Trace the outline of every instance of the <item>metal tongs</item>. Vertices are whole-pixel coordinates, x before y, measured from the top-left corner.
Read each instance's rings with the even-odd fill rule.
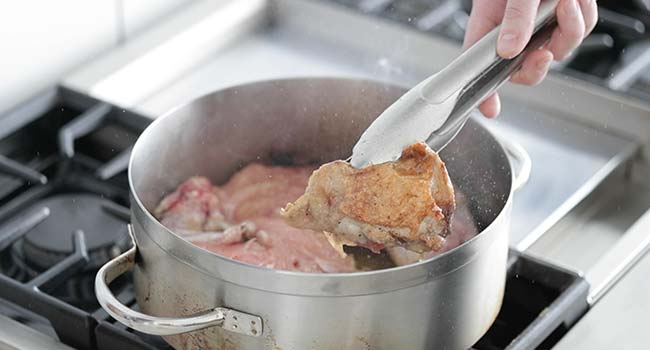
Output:
[[[493,30],[454,60],[444,69],[424,80],[406,93],[386,110],[366,129],[353,149],[351,164],[356,168],[397,160],[404,148],[417,142],[425,141],[435,151],[440,151],[456,136],[469,117],[471,111],[499,88],[521,65],[526,56],[546,43],[557,26],[555,13],[559,0],[547,0],[541,2],[535,22],[532,38],[522,53],[511,59],[504,59],[497,55],[496,49],[499,27]]]

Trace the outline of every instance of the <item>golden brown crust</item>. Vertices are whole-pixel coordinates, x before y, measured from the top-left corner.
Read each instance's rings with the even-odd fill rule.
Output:
[[[406,148],[398,161],[376,165],[357,170],[353,168],[346,162],[336,161],[322,166],[312,174],[305,194],[294,203],[285,207],[284,216],[288,223],[295,226],[345,234],[350,239],[362,235],[371,242],[392,245],[425,246],[432,250],[441,249],[443,238],[449,230],[450,216],[455,207],[453,190],[444,164],[437,154],[422,142]],[[363,243],[364,239],[359,238],[359,242]]]

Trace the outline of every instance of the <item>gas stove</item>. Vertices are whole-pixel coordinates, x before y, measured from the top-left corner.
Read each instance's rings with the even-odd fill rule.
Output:
[[[76,70],[56,86],[0,117],[0,344],[16,348],[141,349],[170,349],[161,338],[135,332],[114,321],[96,303],[92,282],[98,267],[128,247],[126,224],[129,220],[126,170],[131,147],[138,136],[154,117],[205,92],[249,81],[295,76],[347,76],[377,79],[408,87],[442,66],[459,52],[470,1],[313,0],[233,1],[201,1],[100,59]],[[574,349],[578,336],[610,319],[630,281],[647,258],[650,196],[646,150],[650,144],[650,107],[644,99],[643,81],[636,72],[644,72],[643,60],[623,66],[617,63],[645,34],[645,17],[631,5],[609,9],[616,14],[600,22],[598,29],[569,62],[558,65],[546,81],[537,88],[503,87],[504,108],[502,116],[488,125],[496,134],[521,144],[530,154],[534,166],[529,183],[514,196],[510,259],[504,303],[494,325],[473,349]],[[130,275],[114,283],[114,291],[122,302],[137,310]],[[627,77],[623,89],[610,85]],[[638,22],[620,19],[631,14]]]
[[[82,349],[170,349],[161,338],[134,332],[115,322],[98,305],[93,288],[95,273],[105,263],[129,248],[127,225],[130,217],[128,207],[127,159],[134,141],[151,120],[142,116],[63,88],[58,89],[27,103],[22,110],[15,111],[25,122],[11,129],[5,128],[0,144],[3,160],[0,170],[0,182],[3,192],[0,198],[0,314],[53,337],[70,346]],[[472,349],[526,349],[533,347],[549,348],[587,309],[588,283],[579,274],[512,250],[510,256],[504,304],[493,326]],[[130,275],[112,285],[121,301],[136,308]]]
[[[2,323],[8,318],[53,337],[70,346],[81,349],[99,349],[97,343],[116,344],[102,341],[103,337],[125,337],[127,344],[131,334],[107,322],[108,316],[100,309],[94,293],[94,279],[98,268],[130,246],[126,225],[128,221],[128,186],[126,171],[130,147],[149,121],[137,115],[62,89],[55,89],[27,102],[8,116],[8,120],[19,120],[14,124],[5,120],[1,123],[0,152],[0,241],[0,313],[5,317]],[[127,279],[117,283],[124,301],[133,303],[134,295]],[[147,339],[147,344],[165,344],[160,339]],[[5,345],[23,348],[10,342]]]

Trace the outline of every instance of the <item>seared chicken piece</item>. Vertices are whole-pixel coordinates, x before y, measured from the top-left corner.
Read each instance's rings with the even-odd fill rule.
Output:
[[[393,247],[385,249],[393,262],[398,266],[408,265],[422,260],[426,260],[455,248],[477,235],[479,231],[474,218],[470,210],[469,203],[466,196],[462,192],[456,191],[455,194],[456,204],[456,208],[451,220],[451,227],[450,232],[440,250],[423,253],[418,253],[407,250],[402,247]]]
[[[341,251],[341,245],[359,245],[377,251],[384,247],[401,246],[409,250],[418,252],[435,251],[442,248],[444,240],[450,229],[451,215],[455,208],[454,192],[443,161],[425,143],[419,143],[406,148],[398,161],[355,169],[345,161],[335,161],[322,166],[312,174],[305,194],[296,201],[287,205],[283,212],[286,222],[295,227],[327,232],[331,243]]]

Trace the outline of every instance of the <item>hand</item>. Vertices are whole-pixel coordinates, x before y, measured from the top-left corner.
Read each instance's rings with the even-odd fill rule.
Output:
[[[502,57],[508,59],[512,58],[521,52],[531,37],[534,25],[534,21],[540,0],[473,0],[473,4],[464,41],[464,48],[469,47],[494,28],[501,23],[497,47],[497,53]],[[521,69],[510,78],[512,82],[528,85],[536,85],[544,79],[553,60],[562,60],[568,57],[571,53],[594,28],[598,17],[596,0],[561,0],[558,5],[557,12],[558,27],[554,32],[549,43],[528,56],[523,63]],[[500,100],[496,93],[481,104],[479,109],[486,117],[493,118],[500,113]]]

